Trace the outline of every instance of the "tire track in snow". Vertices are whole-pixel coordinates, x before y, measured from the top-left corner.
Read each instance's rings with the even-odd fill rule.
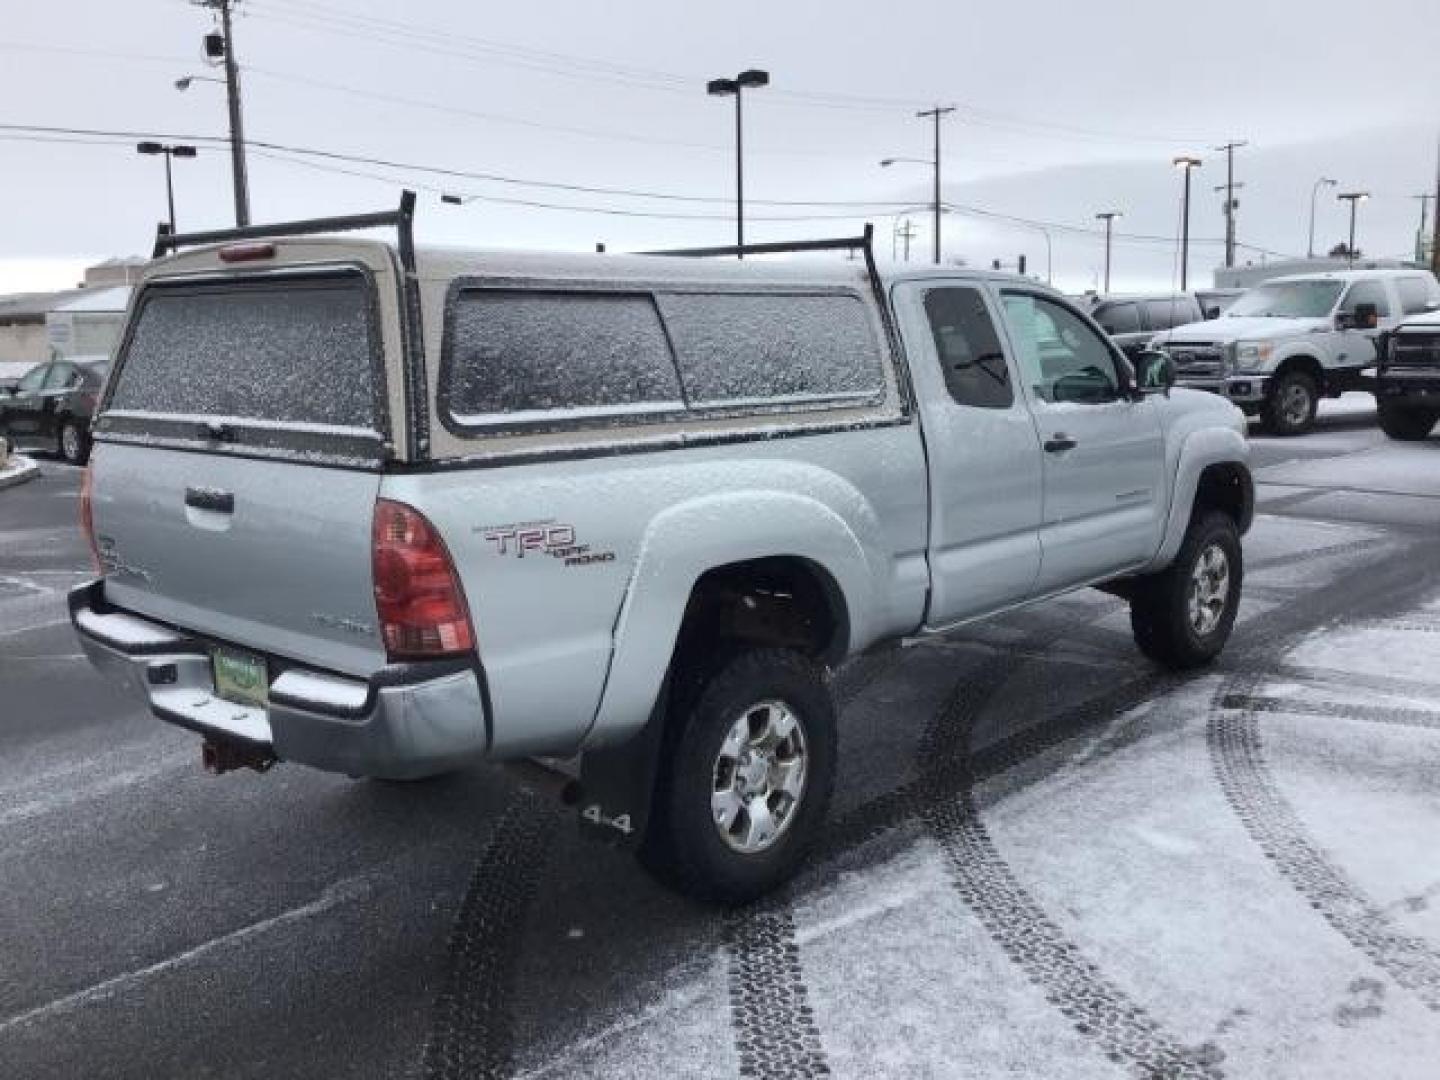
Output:
[[[1257,717],[1269,700],[1252,694],[1261,677],[1252,675],[1229,681],[1218,693],[1207,726],[1207,741],[1215,773],[1225,796],[1248,834],[1290,885],[1330,926],[1401,986],[1413,992],[1431,1010],[1440,1011],[1440,952],[1426,940],[1400,932],[1386,915],[1315,842],[1280,789],[1266,760]],[[1310,705],[1285,702],[1286,711],[1316,711]],[[1374,720],[1384,718],[1351,712],[1356,718]]]
[[[449,966],[442,989],[434,1003],[430,1031],[422,1055],[422,1074],[426,1080],[499,1080],[513,1073],[513,1006],[516,999],[515,978],[530,908],[548,857],[558,813],[534,795],[520,794],[511,802],[498,821],[475,867],[452,929],[448,948]]]

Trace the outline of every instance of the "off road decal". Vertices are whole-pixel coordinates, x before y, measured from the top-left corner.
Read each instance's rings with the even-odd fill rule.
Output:
[[[616,561],[615,551],[595,552],[590,545],[578,543],[575,528],[571,525],[548,520],[544,521],[475,527],[496,554],[524,559],[527,555],[541,554],[560,560],[565,567],[576,567]]]

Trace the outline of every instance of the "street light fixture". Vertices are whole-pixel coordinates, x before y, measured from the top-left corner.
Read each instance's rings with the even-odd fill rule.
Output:
[[[931,159],[896,157],[883,159],[880,164],[883,168],[898,163],[927,164],[933,169],[933,196],[932,201],[933,223],[933,261],[937,266],[941,261],[941,216],[942,212],[941,189],[941,155],[940,122],[944,116],[955,111],[955,106],[943,107],[937,105],[932,109],[917,111],[916,118],[932,119],[934,124],[934,153]]]
[[[183,144],[165,144],[154,141],[141,141],[136,146],[137,153],[148,156],[163,155],[165,159],[165,170],[170,234],[174,235],[176,231],[176,219],[171,161],[174,157],[185,158],[195,158],[197,154],[196,146]]]
[[[1112,228],[1114,219],[1123,217],[1123,213],[1119,211],[1108,211],[1095,214],[1096,218],[1105,222],[1105,249],[1104,272],[1104,293],[1110,293],[1111,271]]]
[[[1353,267],[1356,253],[1356,209],[1358,204],[1367,200],[1370,196],[1368,192],[1350,192],[1337,194],[1337,201],[1349,202],[1349,236],[1347,252],[1348,265]]]
[[[1325,186],[1334,187],[1338,185],[1338,180],[1322,177],[1317,179],[1312,187],[1312,196],[1310,202],[1309,235],[1307,250],[1307,258],[1313,259],[1315,255],[1314,246],[1316,215],[1316,200],[1320,187]]]
[[[1200,167],[1203,163],[1201,159],[1192,155],[1181,155],[1173,158],[1173,165],[1184,173],[1183,194],[1181,260],[1180,277],[1180,292],[1186,291],[1188,283],[1188,257],[1190,222],[1190,206],[1191,174],[1194,169]]]
[[[186,75],[175,80],[173,84],[176,90],[183,92],[187,91],[194,82],[198,81],[214,83],[220,85],[226,85],[225,80],[213,77],[200,75]]]
[[[742,104],[743,90],[760,88],[769,84],[769,72],[757,69],[746,69],[733,78],[722,78],[711,80],[707,85],[707,92],[714,97],[733,96],[735,100],[736,208],[737,247],[737,256],[743,259],[744,236],[743,201],[743,113]]]

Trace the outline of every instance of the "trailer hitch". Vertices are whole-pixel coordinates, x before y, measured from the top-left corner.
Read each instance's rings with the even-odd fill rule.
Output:
[[[278,759],[271,751],[252,744],[227,741],[214,741],[207,739],[202,746],[202,764],[206,772],[216,776],[242,768],[249,768],[260,773],[266,772],[276,764]]]

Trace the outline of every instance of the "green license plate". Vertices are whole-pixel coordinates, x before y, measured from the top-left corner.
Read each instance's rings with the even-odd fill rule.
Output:
[[[241,704],[266,707],[268,702],[268,675],[266,662],[263,658],[231,650],[216,648],[212,653],[215,692],[217,696]]]

